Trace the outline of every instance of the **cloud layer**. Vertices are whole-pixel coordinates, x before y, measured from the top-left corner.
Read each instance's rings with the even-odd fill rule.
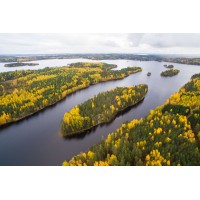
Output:
[[[178,34],[170,33],[163,34],[153,33],[135,33],[119,34],[121,33],[113,34],[62,34],[54,34],[50,33],[32,34],[27,33],[19,34],[9,33],[5,34],[1,33],[0,36],[0,54],[28,54],[65,53],[136,53],[179,54],[200,54],[200,34],[186,34],[176,33]]]

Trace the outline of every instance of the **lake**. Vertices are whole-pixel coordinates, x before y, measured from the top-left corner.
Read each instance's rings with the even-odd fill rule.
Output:
[[[143,68],[143,71],[129,76],[122,80],[112,81],[97,84],[76,92],[68,96],[63,100],[52,106],[31,116],[28,118],[1,128],[0,129],[0,165],[61,165],[65,159],[69,159],[73,156],[85,151],[94,144],[96,144],[110,133],[114,131],[121,126],[122,123],[137,118],[137,119],[146,116],[149,112],[149,111],[164,103],[171,94],[177,91],[187,82],[193,74],[200,72],[200,66],[178,64],[174,64],[175,68],[180,69],[180,73],[173,77],[161,77],[159,73],[167,69],[162,65],[170,63],[150,61],[111,60],[103,60],[97,62],[104,62],[117,65],[119,69],[129,66],[138,66]],[[69,111],[72,107],[85,101],[96,94],[119,86],[127,86],[140,84],[142,83],[147,84],[149,89],[145,99],[136,106],[126,110],[120,114],[111,122],[97,127],[86,133],[70,138],[63,138],[60,133],[61,121],[65,112]],[[23,69],[37,69],[46,67],[61,66],[65,66],[71,63],[85,61],[93,62],[92,60],[82,59],[54,59],[50,60],[33,61],[40,64],[38,66],[11,68],[7,68],[3,67],[4,63],[0,63],[0,71]],[[147,74],[149,71],[153,74],[148,77]]]
[[[93,62],[93,61],[89,59],[85,59],[79,58],[81,59],[54,59],[42,60],[34,61],[22,62],[25,63],[37,63],[40,65],[32,66],[28,66],[12,67],[4,67],[5,64],[9,64],[7,63],[1,63],[0,61],[0,72],[14,71],[17,70],[30,69],[32,70],[37,69],[42,69],[46,67],[57,67],[66,66],[71,63],[78,62]]]

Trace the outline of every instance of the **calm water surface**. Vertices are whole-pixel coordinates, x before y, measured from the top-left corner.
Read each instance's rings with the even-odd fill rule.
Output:
[[[32,66],[28,66],[12,67],[4,67],[5,64],[8,64],[6,63],[0,63],[0,72],[14,71],[17,70],[30,69],[32,70],[37,69],[41,69],[47,67],[55,67],[66,66],[71,63],[80,62],[93,62],[93,61],[89,59],[85,59],[79,58],[81,59],[56,59],[42,60],[34,61],[22,62],[25,63],[37,63],[40,65]]]
[[[200,66],[195,66],[178,64],[174,64],[176,68],[180,69],[180,72],[177,76],[165,78],[160,76],[161,71],[166,69],[162,66],[166,63],[150,61],[146,62],[121,60],[105,60],[101,62],[104,62],[112,64],[117,64],[119,69],[129,66],[138,66],[143,68],[143,71],[139,73],[130,75],[130,76],[122,80],[106,82],[91,86],[90,87],[74,93],[55,105],[44,110],[28,118],[0,129],[0,165],[61,165],[62,161],[68,159],[77,154],[86,150],[93,145],[99,142],[102,138],[106,138],[108,134],[116,130],[122,123],[136,118],[140,118],[146,116],[150,110],[155,108],[165,102],[165,101],[171,94],[175,92],[188,81],[193,74],[200,72]],[[96,94],[118,86],[123,86],[136,85],[141,83],[145,83],[149,85],[149,90],[144,100],[138,105],[127,110],[115,118],[111,123],[99,126],[86,133],[76,137],[68,138],[61,137],[60,132],[60,128],[61,120],[65,112],[69,111],[74,106],[83,102]],[[22,69],[33,68],[43,68],[47,66],[57,66],[66,65],[72,62],[86,61],[90,61],[92,60],[80,59],[71,59],[59,60],[53,59],[55,60],[35,61],[41,65],[34,67],[21,67]],[[151,76],[147,77],[147,72],[152,72]],[[0,71],[4,71],[4,67],[0,66]]]

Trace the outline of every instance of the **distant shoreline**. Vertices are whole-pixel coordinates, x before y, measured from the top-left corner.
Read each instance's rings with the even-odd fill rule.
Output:
[[[4,67],[14,67],[27,66],[35,66],[40,64],[38,63],[27,63],[18,62],[14,63],[9,63],[4,65]]]
[[[94,60],[120,60],[118,59],[127,60],[146,61],[150,61],[167,62],[184,64],[195,65],[200,65],[200,56],[194,57],[188,57],[186,54],[184,57],[179,55],[159,55],[147,54],[143,55],[139,54],[111,54],[113,53],[107,54],[92,54],[88,53],[90,54],[66,54],[40,55],[33,55],[25,56],[23,55],[19,56],[9,55],[5,56],[5,55],[0,56],[0,62],[7,63],[12,62],[25,62],[41,60],[54,59],[78,59],[78,58]]]

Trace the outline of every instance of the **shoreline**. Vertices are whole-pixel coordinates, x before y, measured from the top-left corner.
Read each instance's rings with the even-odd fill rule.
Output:
[[[38,63],[31,63],[17,62],[13,62],[15,63],[10,63],[4,64],[4,67],[13,68],[11,67],[16,67],[29,66],[36,66],[40,64]]]
[[[99,57],[95,54],[90,53],[88,54],[74,54],[70,55],[66,54],[46,55],[38,55],[40,54],[32,55],[23,55],[16,57],[16,55],[0,55],[0,63],[4,63],[25,62],[29,62],[46,60],[59,59],[84,59],[101,61],[104,60],[121,60],[140,61],[144,61],[146,62],[151,61],[162,62],[171,63],[182,64],[200,66],[200,62],[196,61],[196,60],[200,58],[198,56],[192,57],[188,57],[186,54],[184,57],[176,55],[176,57],[171,57],[167,58],[160,56],[162,57],[157,57],[150,55],[152,54],[147,55],[146,54],[144,59],[143,55],[139,55],[128,53],[130,54],[113,54],[113,56],[109,54],[99,54],[103,56],[102,58]]]

